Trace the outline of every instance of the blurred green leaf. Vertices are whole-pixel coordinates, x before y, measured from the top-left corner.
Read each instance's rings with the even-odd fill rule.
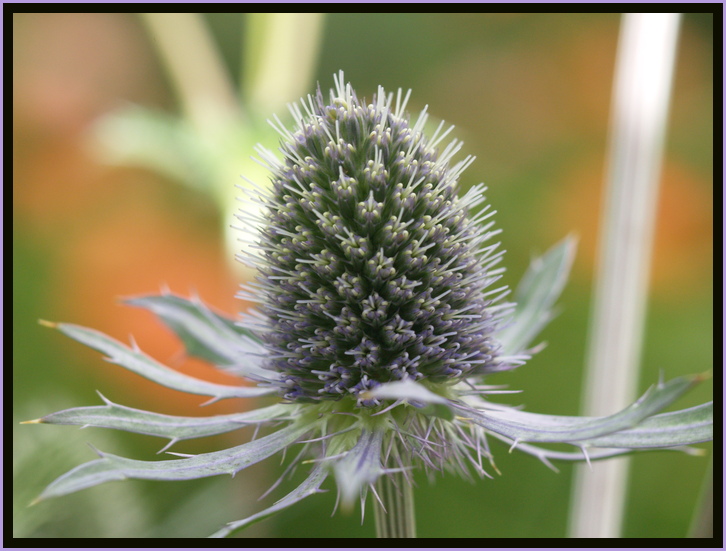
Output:
[[[101,159],[109,164],[144,167],[154,171],[172,180],[206,192],[211,188],[215,172],[210,165],[211,160],[204,155],[204,146],[201,135],[184,119],[152,109],[136,105],[129,105],[124,108],[106,114],[97,121],[93,129],[95,140],[95,146]]]

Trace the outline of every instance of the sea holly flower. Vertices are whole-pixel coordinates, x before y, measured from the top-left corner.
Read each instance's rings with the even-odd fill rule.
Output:
[[[488,396],[506,391],[486,383],[487,374],[513,369],[529,359],[533,339],[550,318],[550,311],[564,284],[574,252],[574,240],[566,239],[532,264],[517,292],[517,304],[505,302],[507,288],[495,285],[503,272],[490,209],[484,205],[483,185],[457,196],[458,177],[474,158],[453,162],[462,142],[439,146],[450,131],[440,124],[431,137],[425,137],[426,109],[411,123],[405,111],[409,94],[387,95],[381,87],[370,103],[359,100],[340,72],[327,101],[321,91],[290,107],[297,126],[290,131],[276,118],[273,125],[281,135],[280,158],[258,146],[258,155],[271,171],[271,187],[256,191],[261,215],[240,211],[239,220],[258,229],[257,254],[239,257],[258,270],[257,281],[244,286],[242,296],[260,305],[237,322],[210,310],[197,297],[189,300],[168,293],[131,299],[128,304],[153,310],[185,343],[187,351],[254,383],[243,387],[204,382],[169,369],[140,351],[134,343],[129,347],[93,330],[69,324],[50,324],[68,336],[104,353],[108,360],[173,389],[211,397],[211,401],[233,397],[273,397],[274,402],[249,412],[208,417],[179,417],[127,408],[102,397],[105,405],[64,410],[31,422],[107,427],[167,438],[163,451],[183,440],[228,432],[249,425],[272,427],[257,438],[229,449],[163,461],[133,460],[98,451],[100,457],[69,472],[50,484],[39,499],[62,495],[108,481],[126,478],[179,480],[234,473],[288,448],[296,448],[289,470],[301,463],[312,465],[309,476],[299,487],[266,510],[222,528],[215,536],[225,536],[320,491],[327,477],[335,478],[340,506],[348,508],[372,490],[384,516],[393,502],[378,483],[394,481],[385,491],[406,493],[413,468],[490,476],[495,469],[488,439],[498,439],[551,465],[552,460],[593,460],[644,449],[677,448],[712,439],[712,403],[673,413],[657,414],[700,378],[684,377],[655,385],[633,405],[616,414],[598,419],[534,414],[490,402]],[[575,451],[553,451],[540,444],[569,443]]]

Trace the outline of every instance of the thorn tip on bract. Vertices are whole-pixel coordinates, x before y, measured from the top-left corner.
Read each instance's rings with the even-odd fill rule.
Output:
[[[38,322],[41,326],[52,328],[56,328],[58,325],[58,323],[53,322],[41,319],[39,319]]]
[[[105,454],[94,446],[89,442],[85,443],[101,458],[105,458]]]
[[[707,380],[711,379],[713,375],[711,371],[708,371],[694,375],[692,379],[694,383],[700,383]]]

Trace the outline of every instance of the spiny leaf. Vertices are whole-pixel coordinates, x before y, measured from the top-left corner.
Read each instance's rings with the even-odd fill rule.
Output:
[[[697,381],[699,377],[679,377],[668,382],[651,387],[639,400],[616,414],[604,417],[577,417],[542,415],[514,410],[498,411],[482,411],[458,405],[454,403],[452,407],[466,417],[485,428],[518,442],[579,442],[592,439],[634,427],[642,421],[666,407],[681,395]]]
[[[157,296],[146,296],[124,300],[128,304],[151,310],[182,340],[188,353],[219,365],[232,368],[235,373],[259,380],[268,380],[275,375],[260,366],[266,351],[259,338],[249,330],[238,326],[235,322],[212,311],[197,298],[190,300],[170,294]]]
[[[141,352],[134,343],[134,350],[128,347],[106,335],[98,331],[72,324],[61,323],[52,325],[68,336],[88,346],[106,354],[109,361],[158,383],[173,389],[194,394],[211,396],[215,399],[256,397],[271,394],[276,391],[271,388],[231,386],[212,383],[200,380],[178,372],[167,367]]]
[[[656,448],[687,445],[709,441],[713,439],[713,401],[688,409],[656,415],[645,420],[635,427],[627,430],[585,441],[586,445],[601,447],[644,448]]]
[[[581,451],[572,452],[556,451],[525,443],[517,443],[516,447],[517,451],[524,452],[537,458],[554,471],[558,473],[558,469],[548,460],[567,461],[575,461],[579,462],[585,460],[589,462],[621,456],[643,451],[679,451],[696,455],[700,450],[686,446],[680,446],[665,448],[645,448],[641,449],[635,448],[589,448],[580,444],[576,444],[581,446]],[[512,443],[508,439],[498,434],[492,433],[492,435],[500,440]]]
[[[375,482],[383,472],[381,465],[381,450],[383,435],[382,431],[363,430],[355,446],[349,451],[345,457],[335,463],[334,472],[341,499],[342,508],[350,507],[354,499],[358,497],[362,489]]]
[[[49,424],[91,426],[123,430],[136,433],[168,438],[174,442],[187,439],[203,437],[236,430],[250,424],[275,421],[289,414],[293,406],[286,404],[279,404],[242,413],[204,417],[188,417],[167,415],[135,409],[114,403],[102,396],[107,405],[73,408],[46,415],[34,422]]]
[[[164,461],[139,461],[101,452],[98,452],[101,458],[81,465],[58,478],[48,486],[36,501],[67,494],[110,481],[130,478],[139,479],[168,480],[187,480],[223,474],[233,474],[274,454],[292,444],[313,427],[309,424],[297,423],[288,426],[266,436],[230,449],[202,454],[180,459]]]
[[[560,295],[567,280],[576,248],[576,238],[569,236],[554,246],[546,253],[532,262],[517,288],[515,295],[516,306],[513,318],[503,330],[499,332],[497,338],[502,344],[502,355],[515,355],[523,352],[537,335],[552,318],[552,307]]]
[[[328,476],[328,470],[326,466],[322,464],[318,464],[307,479],[294,490],[271,506],[266,509],[239,521],[231,522],[210,536],[210,538],[224,538],[239,530],[266,518],[318,492],[321,485]]]
[[[428,390],[426,387],[412,380],[403,380],[384,383],[369,391],[362,394],[365,399],[375,398],[408,400],[416,402],[420,402],[434,404],[448,404],[448,400],[444,397]]]

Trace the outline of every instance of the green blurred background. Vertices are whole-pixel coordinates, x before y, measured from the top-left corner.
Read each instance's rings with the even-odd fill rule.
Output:
[[[13,18],[13,421],[36,418],[65,407],[100,404],[96,389],[115,402],[165,413],[189,415],[224,413],[255,406],[246,400],[198,407],[203,399],[165,390],[104,361],[99,355],[37,324],[38,318],[91,325],[125,342],[132,332],[143,350],[185,372],[219,382],[229,381],[201,362],[184,358],[179,343],[148,314],[119,305],[118,297],[157,292],[163,283],[184,296],[195,290],[210,305],[232,314],[244,308],[233,296],[240,278],[229,266],[221,228],[227,225],[211,196],[141,167],[105,166],[89,146],[89,128],[108,111],[129,102],[174,114],[179,109],[145,29],[134,14],[15,14]],[[332,74],[342,68],[360,96],[370,98],[376,87],[414,89],[408,109],[415,114],[428,103],[431,115],[457,125],[453,135],[465,141],[463,153],[478,157],[463,178],[462,187],[485,181],[506,251],[507,284],[515,285],[531,258],[571,231],[580,237],[578,256],[557,318],[542,336],[550,345],[524,367],[491,380],[525,392],[506,398],[537,413],[578,414],[602,189],[611,90],[620,14],[327,14],[315,76],[325,90],[332,86]],[[685,14],[682,23],[658,213],[658,222],[639,392],[658,379],[712,370],[713,15]],[[55,477],[95,455],[85,442],[112,453],[150,460],[163,443],[150,437],[74,427],[20,426],[13,424],[14,530],[15,537],[194,537],[209,534],[221,524],[263,509],[295,486],[289,480],[262,502],[255,501],[281,472],[279,461],[268,461],[236,476],[181,483],[133,482],[113,483],[28,508],[27,504]],[[562,464],[558,475],[531,457],[494,445],[500,476],[471,483],[449,476],[417,477],[416,503],[419,537],[564,537],[572,468]],[[680,537],[685,536],[709,459],[670,452],[637,454],[633,460],[624,535],[630,537]],[[372,537],[372,522],[361,525],[359,514],[330,516],[335,498],[334,489],[247,530],[241,537]],[[246,18],[239,14],[203,14],[230,74],[238,83]],[[250,437],[243,431],[174,447],[176,451],[194,453],[234,445]],[[708,381],[679,401],[673,410],[709,401],[713,385]],[[239,145],[240,158],[253,154],[247,143]],[[238,173],[228,174],[229,187],[239,183]]]

